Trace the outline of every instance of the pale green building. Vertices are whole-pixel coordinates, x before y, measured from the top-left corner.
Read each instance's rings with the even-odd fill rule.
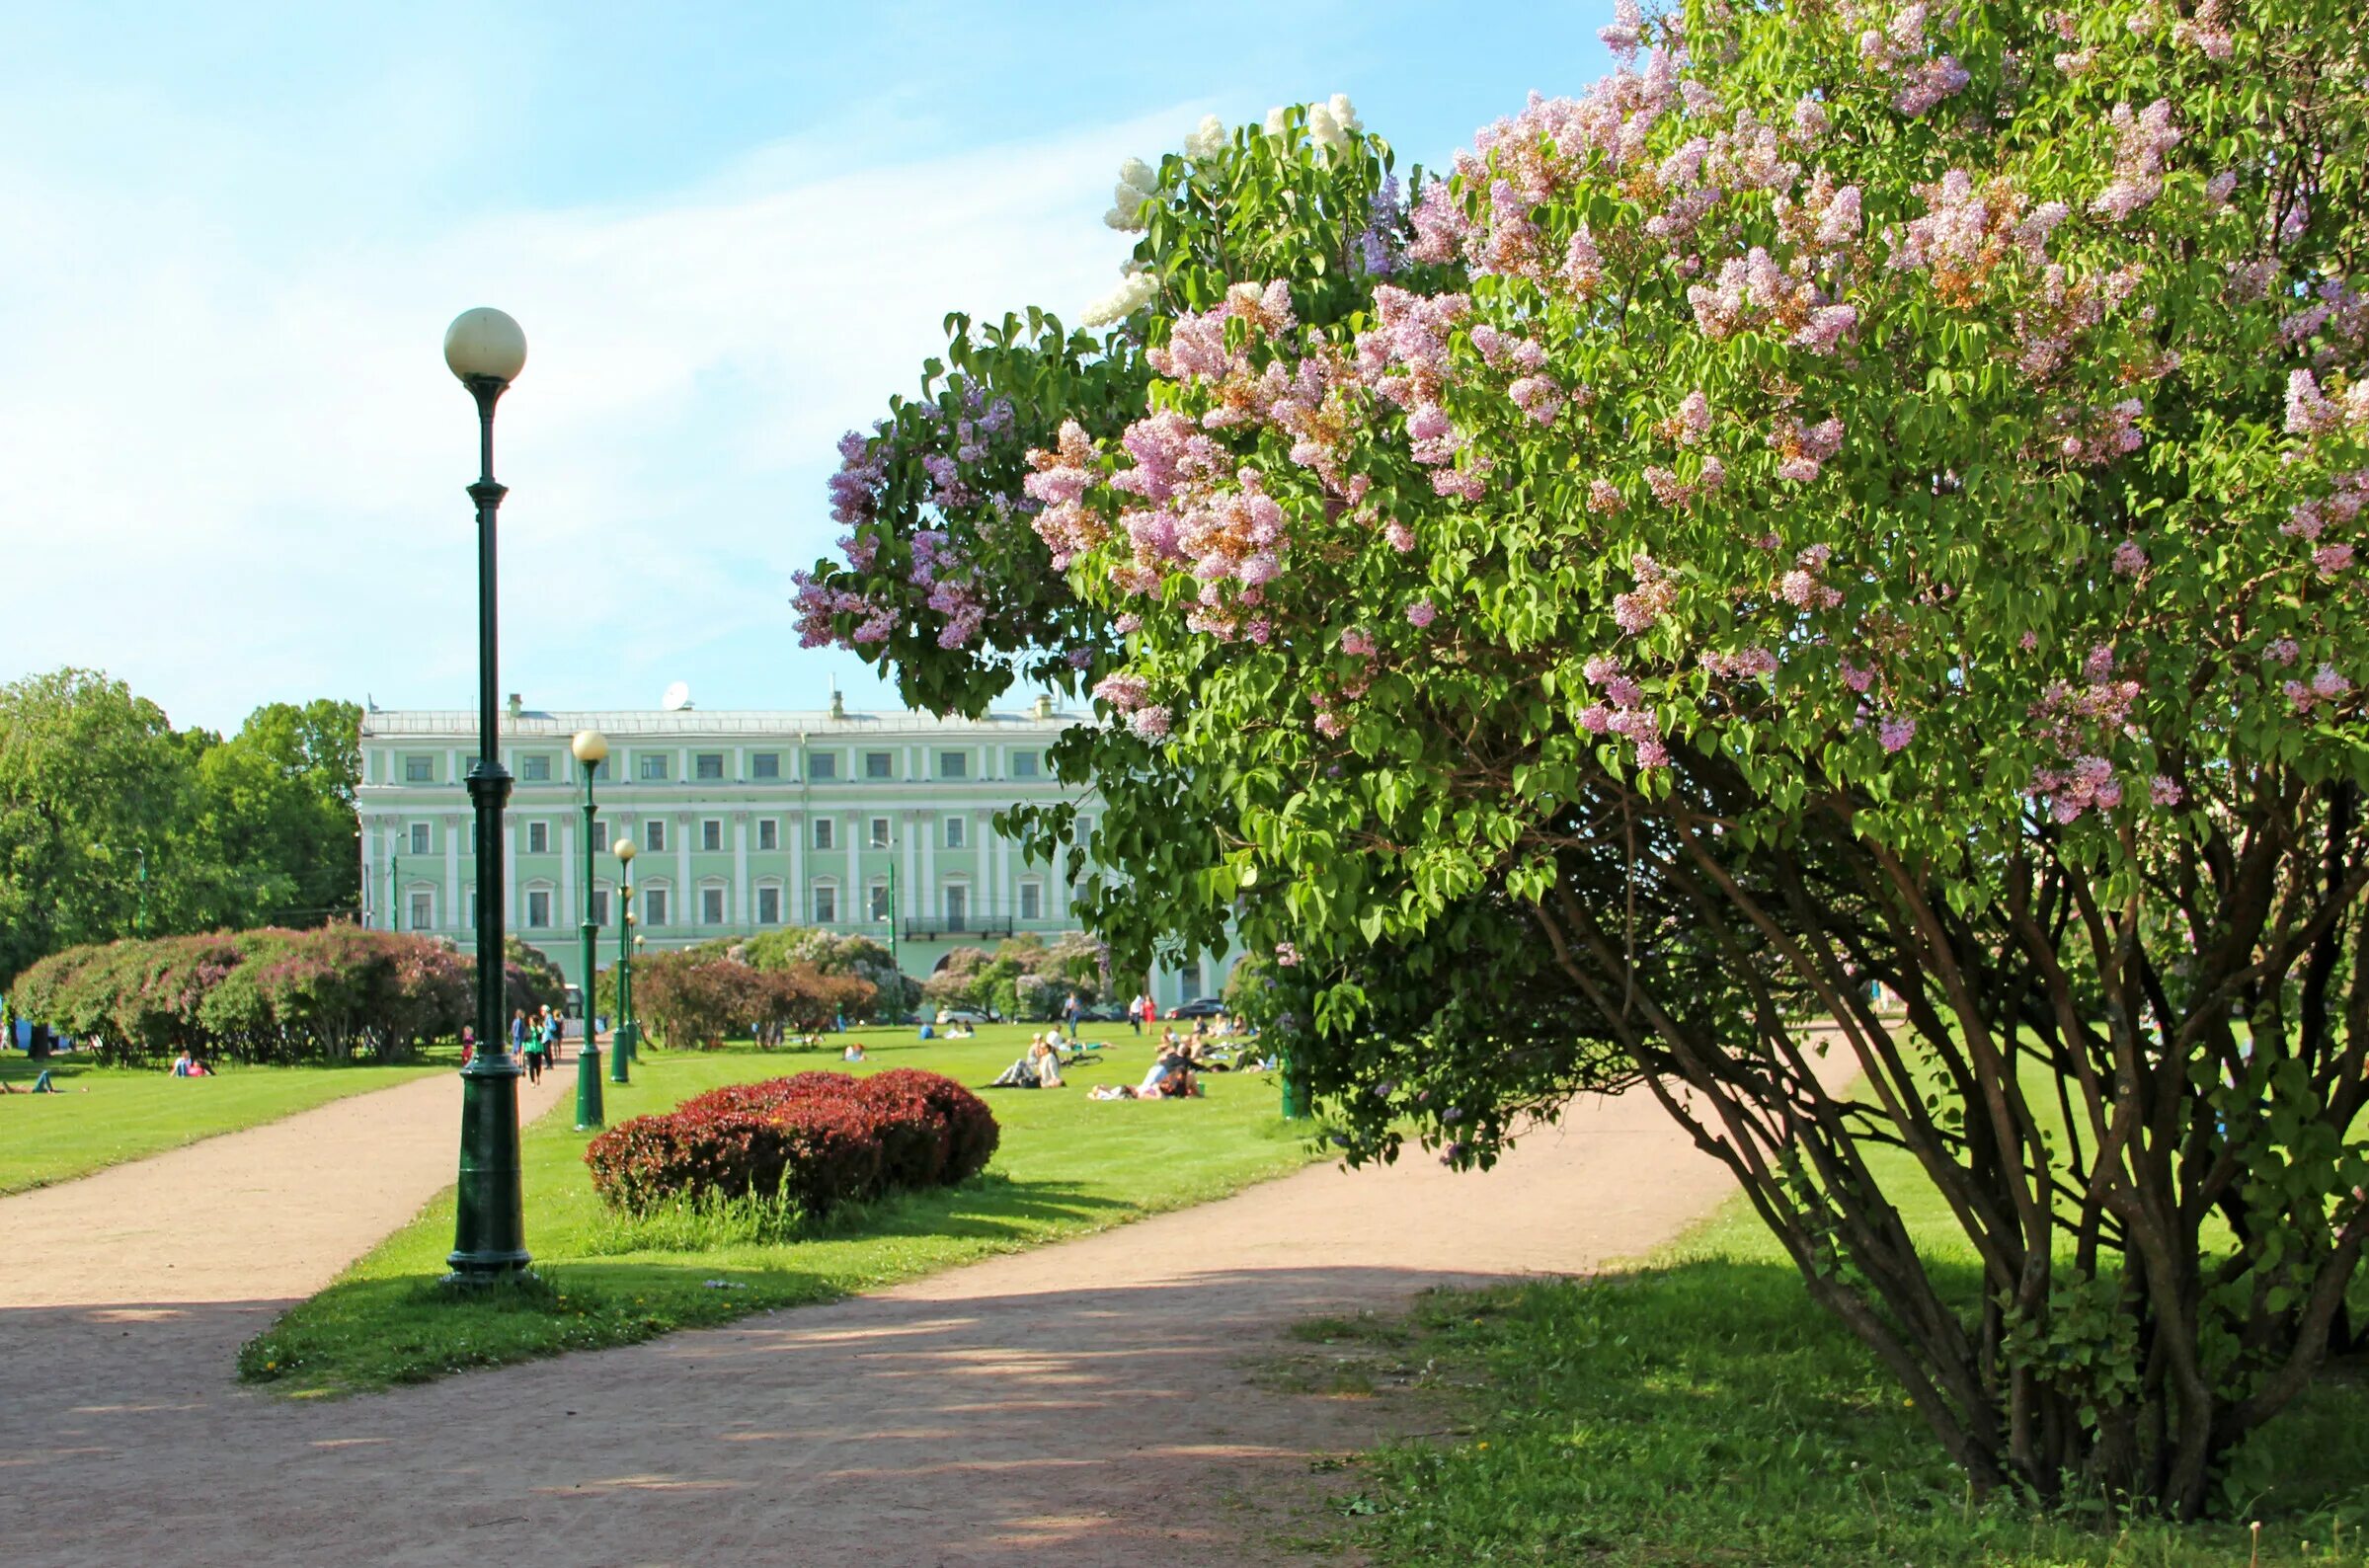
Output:
[[[796,924],[885,939],[894,915],[901,968],[923,979],[951,949],[1031,931],[1051,939],[1078,927],[1070,906],[1077,888],[995,830],[994,816],[1016,803],[1060,800],[1073,794],[1049,775],[1044,752],[1065,727],[1083,721],[1041,699],[1033,710],[971,721],[910,712],[801,711],[536,711],[513,698],[502,725],[503,760],[515,782],[506,823],[505,927],[549,955],[580,984],[579,924],[584,906],[579,777],[569,740],[587,727],[606,736],[611,753],[597,776],[590,911],[602,928],[598,964],[612,963],[616,949],[617,835],[631,835],[639,851],[632,878],[645,952]],[[360,847],[364,917],[370,926],[431,933],[472,951],[476,892],[472,810],[462,781],[476,756],[477,715],[461,711],[369,711],[361,723]],[[1151,993],[1162,1007],[1217,992],[1232,965],[1230,955],[1155,968]],[[1089,789],[1076,802],[1089,824],[1097,802]]]

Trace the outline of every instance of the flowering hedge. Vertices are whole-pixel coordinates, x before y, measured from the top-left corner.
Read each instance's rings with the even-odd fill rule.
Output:
[[[402,1058],[419,1041],[454,1038],[474,1014],[474,961],[428,937],[335,925],[308,931],[271,929],[109,943],[68,949],[32,965],[11,988],[10,1005],[17,1014],[92,1043],[107,1059],[132,1061],[169,1057],[185,1050],[219,1059],[282,1063],[365,1056],[384,1060]],[[512,964],[506,970],[513,1006],[528,1006],[545,994],[542,965]]]
[[[953,353],[875,433],[844,447],[845,558],[801,585],[808,630],[890,662],[912,696],[973,707],[1018,674],[1092,690],[1110,722],[1064,738],[1059,772],[1100,783],[1089,920],[1130,970],[1163,940],[1214,948],[1231,925],[1273,958],[1278,1012],[1354,1158],[1394,1156],[1410,1124],[1453,1164],[1489,1160],[1508,1132],[1581,1088],[1642,1084],[1728,1165],[1819,1297],[1864,1339],[1974,1480],[2058,1496],[2069,1479],[2193,1515],[2240,1444],[2298,1395],[2344,1325],[2369,1229],[2369,611],[2359,551],[2369,504],[2369,112],[2365,32],[2336,0],[2110,0],[2095,6],[1698,0],[1653,19],[1621,0],[1604,34],[1620,66],[1582,95],[1535,99],[1405,189],[1345,102],[1294,108],[1127,172],[1114,223],[1142,233],[1106,333]],[[1870,1145],[1905,1147],[1943,1196],[1986,1275],[1971,1317],[1929,1271],[1871,1171]],[[1845,1090],[1787,1020],[1826,1014],[1858,1087]],[[1020,814],[1034,853],[1066,853],[1071,815]]]
[[[843,1203],[963,1182],[983,1170],[997,1144],[1000,1131],[986,1104],[950,1078],[915,1069],[896,1069],[867,1077],[818,1071],[713,1090],[688,1099],[671,1112],[638,1117],[598,1136],[584,1154],[596,1191],[610,1206],[636,1214],[675,1199],[783,1197],[809,1215],[822,1216]]]

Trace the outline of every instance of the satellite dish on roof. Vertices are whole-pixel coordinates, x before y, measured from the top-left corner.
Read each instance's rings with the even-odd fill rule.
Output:
[[[675,681],[667,688],[662,698],[662,708],[667,711],[677,711],[689,708],[691,704],[690,689],[685,681]]]

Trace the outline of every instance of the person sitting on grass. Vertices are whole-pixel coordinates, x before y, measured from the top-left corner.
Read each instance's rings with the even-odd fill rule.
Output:
[[[170,1075],[181,1077],[194,1076],[194,1064],[191,1053],[185,1048],[176,1058],[170,1068]]]
[[[869,1059],[861,1040],[849,1042],[842,1052],[842,1059],[851,1062],[859,1062]]]
[[[52,1082],[50,1070],[44,1069],[39,1072],[31,1086],[21,1090],[0,1080],[0,1093],[58,1094],[63,1092]],[[82,1092],[89,1092],[86,1085]]]
[[[1040,1087],[1057,1088],[1066,1086],[1061,1074],[1062,1060],[1057,1036],[1052,1040],[1040,1039],[1031,1049]]]

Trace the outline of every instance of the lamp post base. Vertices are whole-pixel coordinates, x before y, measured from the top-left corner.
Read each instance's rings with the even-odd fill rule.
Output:
[[[612,1033],[608,1081],[613,1084],[627,1084],[630,1080],[629,1066],[634,1055],[632,1047],[635,1028],[631,1023],[621,1023]]]
[[[457,1192],[456,1245],[448,1257],[447,1285],[473,1286],[498,1283],[523,1275],[531,1259],[523,1244],[520,1143],[516,1085],[523,1068],[507,1053],[498,1056],[478,1055],[460,1071],[463,1079],[463,1123]]]
[[[604,1110],[601,1083],[601,1053],[588,1026],[587,1035],[580,1049],[577,1078],[576,1113],[576,1131],[583,1132],[602,1128]]]

